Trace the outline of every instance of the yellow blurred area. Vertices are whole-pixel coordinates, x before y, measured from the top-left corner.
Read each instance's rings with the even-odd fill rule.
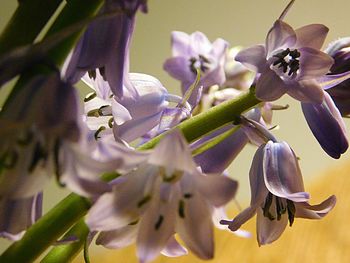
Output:
[[[318,221],[314,220],[296,219],[292,228],[288,227],[280,239],[271,245],[258,247],[255,237],[255,219],[244,225],[244,229],[251,231],[254,235],[251,239],[246,239],[240,238],[226,231],[216,231],[215,239],[216,243],[215,258],[209,262],[217,263],[250,262],[267,263],[276,262],[293,263],[297,262],[320,263],[326,263],[330,262],[335,263],[350,262],[350,233],[349,229],[350,199],[350,163],[332,169],[317,177],[306,186],[311,195],[312,204],[319,203],[332,194],[337,195],[337,205],[330,214],[323,219]],[[95,251],[90,255],[91,262],[116,263],[114,262],[127,263],[134,263],[138,262],[135,254],[135,246],[120,250],[110,250],[102,248]],[[161,256],[153,263],[195,263],[203,261],[190,254],[179,258],[169,258]],[[78,258],[75,262],[83,262],[82,258]],[[233,210],[231,214],[236,214]]]

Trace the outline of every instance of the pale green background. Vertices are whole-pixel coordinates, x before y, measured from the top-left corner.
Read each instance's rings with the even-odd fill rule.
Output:
[[[170,56],[170,33],[173,29],[191,33],[197,30],[204,32],[212,42],[218,37],[224,38],[233,45],[242,45],[246,46],[264,42],[267,31],[288,2],[283,0],[252,0],[248,1],[220,0],[149,0],[149,15],[139,14],[136,30],[132,43],[131,56],[131,71],[147,73],[156,77],[172,92],[178,92],[179,83],[168,76],[166,72],[162,71],[162,65],[165,59]],[[280,129],[274,133],[281,140],[287,140],[301,159],[301,167],[306,180],[309,180],[328,167],[337,165],[350,159],[348,154],[336,161],[327,156],[322,150],[310,132],[302,115],[299,104],[285,96],[279,103],[284,104],[290,104],[290,110],[275,113],[274,123],[280,125]],[[322,23],[330,27],[330,32],[326,43],[339,37],[349,36],[350,17],[349,19],[350,1],[346,0],[336,0],[332,1],[320,0],[301,0],[297,1],[285,20],[295,28],[311,23]],[[234,163],[230,171],[232,176],[239,179],[241,183],[241,188],[237,199],[242,203],[247,203],[249,194],[248,181],[247,175],[255,148],[247,147]],[[0,29],[1,31],[15,9],[17,1],[11,0],[0,0]],[[50,188],[46,191],[45,208],[50,207],[65,195],[53,182]],[[4,92],[0,91],[0,96],[5,97]],[[6,243],[1,241],[0,245]]]

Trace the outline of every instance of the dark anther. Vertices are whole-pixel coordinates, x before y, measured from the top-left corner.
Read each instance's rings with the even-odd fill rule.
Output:
[[[96,78],[96,71],[95,70],[92,70],[88,71],[88,74],[90,78],[95,80]]]
[[[275,195],[276,203],[276,208],[277,218],[278,222],[280,220],[282,215],[286,213],[286,207],[284,207],[282,200],[282,199],[276,196]]]
[[[94,92],[89,94],[84,98],[84,102],[87,102],[93,99],[97,96],[96,92]]]
[[[100,73],[103,78],[103,80],[107,81],[105,73],[105,67],[100,67],[99,70]]]
[[[163,222],[164,218],[162,215],[159,215],[159,217],[155,225],[154,224],[155,230],[158,230],[161,226]]]
[[[95,132],[94,136],[95,140],[99,140],[97,139],[102,138],[98,135],[103,131],[107,129],[106,128],[105,126],[103,126],[99,127],[99,129]]]
[[[300,57],[300,53],[297,49],[291,50],[288,47],[287,49],[273,56],[277,58],[273,63],[273,67],[274,66],[278,65],[278,68],[282,68],[283,73],[287,73],[288,71],[288,75],[291,76],[298,71],[300,66],[298,58]],[[289,54],[289,59],[286,59],[286,55],[287,57]]]
[[[54,169],[54,173],[58,184],[63,187],[65,186],[64,184],[60,182],[60,177],[62,172],[60,168],[60,155],[59,157],[60,152],[60,148],[61,144],[59,139],[58,138],[55,142],[53,151]]]
[[[190,63],[190,69],[196,76],[197,74],[197,69],[199,68],[203,73],[209,69],[208,64],[210,64],[210,62],[207,58],[202,55],[198,55],[198,58],[193,57],[189,59]],[[199,65],[195,65],[198,63],[199,63]]]
[[[151,195],[148,195],[146,196],[137,203],[137,207],[140,208],[145,204],[151,200]]]
[[[272,204],[273,199],[273,195],[269,192],[265,200],[265,203],[263,209],[263,213],[264,217],[266,217],[271,220],[271,221],[275,219],[275,217],[269,212],[271,211],[269,211]]]
[[[44,162],[47,158],[47,154],[45,150],[40,144],[41,143],[36,143],[35,147],[34,148],[32,159],[31,163],[28,169],[28,170],[30,173],[34,171],[35,167],[36,167],[40,160],[44,160]]]
[[[100,116],[105,116],[110,115],[108,114],[110,113],[103,110],[107,109],[111,107],[108,105],[105,105],[101,106],[98,110],[99,117]]]
[[[185,204],[184,200],[180,200],[179,202],[178,213],[181,218],[185,218]]]
[[[295,50],[290,51],[289,55],[294,59],[299,58],[300,57],[300,53],[297,49],[293,49]]]
[[[289,224],[291,227],[294,221],[295,213],[296,212],[294,203],[292,203],[294,202],[287,199],[287,206],[288,216]]]
[[[114,119],[115,118],[111,117],[108,122],[108,124],[109,128],[113,128]]]
[[[99,109],[92,109],[94,110],[90,110],[87,114],[88,117],[99,117],[100,116],[99,113]]]
[[[182,196],[186,199],[188,199],[192,197],[193,195],[190,193],[186,193]]]

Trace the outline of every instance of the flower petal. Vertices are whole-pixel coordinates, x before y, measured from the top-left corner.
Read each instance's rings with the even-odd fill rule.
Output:
[[[297,37],[297,41],[295,47],[296,48],[304,47],[308,47],[320,50],[325,40],[329,30],[327,27],[321,24],[310,24],[297,29],[295,31]]]
[[[257,207],[254,207],[250,206],[238,214],[232,221],[228,220],[222,220],[219,222],[223,225],[228,225],[228,228],[232,231],[236,231],[245,223],[250,219],[257,213],[255,212],[261,208]]]
[[[169,239],[173,234],[175,229],[176,207],[176,202],[175,198],[170,199],[170,202],[165,202],[158,196],[156,200],[152,200],[152,203],[147,210],[143,216],[141,220],[137,238],[137,254],[140,262],[145,263],[151,261],[156,258],[166,245]]]
[[[265,46],[263,45],[256,45],[242,50],[235,56],[235,60],[241,63],[251,70],[258,72],[262,72],[264,69],[267,63],[266,58],[266,53]]]
[[[189,254],[188,253],[187,249],[179,244],[174,237],[175,236],[171,236],[167,242],[166,246],[162,251],[161,253],[166,256],[169,257],[177,257],[185,255]]]
[[[281,219],[279,220],[271,220],[264,216],[263,213],[262,209],[258,209],[257,212],[257,237],[259,246],[269,244],[273,242],[279,238],[282,234],[286,227],[288,222],[288,218],[287,215],[282,215]]]
[[[325,99],[323,103],[319,105],[318,104],[304,103],[301,104],[303,113],[308,124],[312,132],[325,152],[332,157],[338,159],[346,151],[348,147],[348,143],[347,134],[345,128],[345,124],[338,110],[329,95],[325,92]]]
[[[213,227],[211,216],[208,205],[199,194],[194,194],[191,198],[185,199],[184,204],[183,211],[183,215],[180,216],[180,210],[177,218],[176,231],[189,249],[201,259],[209,259],[213,258],[214,254]]]
[[[287,143],[283,142],[275,142],[269,141],[264,148],[263,171],[265,184],[268,190],[274,195],[297,202],[304,202],[309,200],[309,193],[304,192],[304,189],[301,172],[298,163],[298,161],[294,153]]]
[[[270,55],[273,51],[287,47],[293,46],[295,44],[296,40],[296,34],[292,27],[286,23],[281,20],[277,20],[274,24],[273,26],[268,33],[267,37],[266,38],[266,45],[267,57],[270,57]]]
[[[313,79],[308,79],[310,80],[302,80],[288,85],[288,89],[287,91],[288,95],[289,95],[297,100],[302,101],[300,102],[322,103],[322,102],[324,98],[324,93],[322,88],[317,81]]]
[[[304,47],[299,49],[300,53],[300,73],[298,73],[298,80],[311,79],[320,77],[328,73],[330,69],[334,62],[334,60],[332,57],[325,53],[315,49],[306,47]]]
[[[98,245],[102,245],[107,248],[114,249],[124,248],[125,247],[135,242],[138,228],[138,226],[130,225],[111,231],[104,231],[99,234],[96,240],[96,244]]]
[[[187,34],[183,32],[179,31],[174,31],[171,33],[171,37],[172,55],[175,57],[180,56],[189,57],[193,54],[191,54],[190,41],[190,36]]]
[[[190,62],[187,57],[178,56],[167,59],[163,65],[163,69],[167,72],[174,78],[184,82],[192,83],[195,80],[196,76],[190,69]]]
[[[335,206],[336,202],[336,197],[333,195],[321,203],[317,205],[311,205],[307,202],[303,203],[297,203],[296,206],[296,211],[295,216],[297,217],[311,219],[320,219],[327,215],[333,208]]]
[[[263,73],[262,71],[262,73],[258,79],[256,86],[256,95],[258,99],[265,101],[273,101],[278,99],[283,95],[286,93],[286,85],[282,79],[272,70],[268,68],[267,67]]]

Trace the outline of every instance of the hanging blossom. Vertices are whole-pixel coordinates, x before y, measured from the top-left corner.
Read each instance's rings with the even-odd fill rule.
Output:
[[[325,50],[326,53],[333,57],[334,61],[335,61],[329,72],[325,77],[320,80],[321,84],[323,84],[325,90],[329,93],[335,104],[339,110],[342,116],[348,116],[350,113],[350,102],[349,104],[350,96],[349,90],[350,80],[349,81],[350,73],[350,37],[345,37],[332,42]]]
[[[225,81],[225,74],[224,67],[225,57],[228,45],[226,41],[220,38],[211,43],[203,33],[199,32],[195,32],[190,35],[183,32],[175,31],[171,34],[172,52],[173,57],[166,60],[163,67],[171,76],[181,81],[183,94],[185,94],[197,77],[197,69],[200,73],[200,81],[198,86],[189,99],[189,103],[194,107],[200,92],[199,86],[205,89],[215,84],[222,85]]]
[[[82,76],[87,72],[94,78],[98,71],[102,76],[108,82],[114,95],[122,99],[124,91],[123,83],[128,80],[126,75],[129,70],[129,47],[135,23],[135,16],[138,9],[143,12],[147,12],[147,7],[146,0],[107,0],[101,10],[101,13],[117,13],[112,16],[98,21],[92,22],[80,40],[73,52],[65,71],[65,79],[72,83],[79,81]]]
[[[295,218],[320,219],[328,214],[332,209],[336,202],[335,196],[331,196],[320,204],[314,205],[309,205],[309,194],[305,192],[301,173],[297,158],[294,152],[286,142],[278,142],[273,135],[256,122],[250,121],[253,126],[253,131],[250,133],[257,133],[254,135],[265,141],[258,149],[253,159],[251,168],[249,173],[251,192],[251,199],[250,206],[235,217],[232,221],[222,219],[221,223],[228,226],[230,230],[234,231],[238,229],[247,221],[257,214],[256,225],[257,223],[257,238],[259,246],[271,243],[279,238],[285,229],[289,221],[291,227]]]
[[[122,99],[117,99],[113,94],[108,83],[104,81],[101,75],[97,74],[95,79],[91,79],[88,75],[84,76],[83,80],[95,91],[87,95],[85,99],[85,106],[86,122],[90,129],[95,131],[95,138],[97,139],[113,130],[116,140],[122,140],[126,142],[130,142],[140,137],[145,135],[155,127],[159,125],[163,129],[157,128],[157,133],[164,130],[166,125],[165,122],[165,116],[174,116],[173,111],[177,111],[186,112],[185,116],[181,116],[180,120],[189,117],[190,113],[190,107],[186,101],[183,106],[173,110],[169,107],[169,102],[174,102],[179,104],[183,101],[181,97],[169,93],[159,80],[147,74],[135,73],[128,73],[129,82],[124,85],[132,85],[138,96],[134,96],[126,92]]]
[[[286,93],[298,100],[302,102],[308,102],[321,103],[324,99],[322,86],[316,81],[328,72],[334,61],[329,55],[319,50],[322,46],[328,32],[328,28],[320,24],[310,24],[295,30],[289,25],[280,19],[278,19],[268,33],[265,41],[265,45],[257,45],[244,49],[237,54],[235,59],[258,73],[258,79],[256,85],[256,97],[264,101],[272,101],[277,99]]]
[[[169,256],[177,256],[186,254],[187,250],[180,245],[173,237],[177,232],[187,247],[201,259],[211,259],[214,253],[212,216],[214,208],[224,206],[234,195],[237,188],[237,183],[227,177],[218,175],[204,175],[197,168],[191,157],[191,153],[185,140],[179,131],[174,131],[163,138],[153,151],[147,153],[147,157],[138,164],[137,168],[117,178],[113,185],[113,192],[102,195],[90,209],[86,221],[91,231],[101,231],[96,242],[110,248],[119,248],[124,247],[136,241],[138,259],[142,262],[149,262],[162,253]]]

